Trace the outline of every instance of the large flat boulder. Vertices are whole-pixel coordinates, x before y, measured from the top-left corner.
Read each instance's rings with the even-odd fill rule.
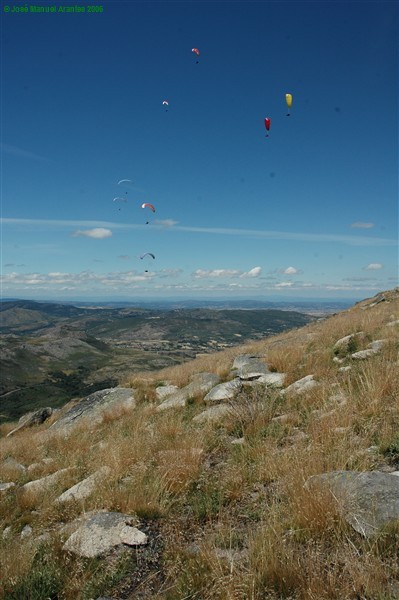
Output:
[[[102,555],[119,545],[124,544],[131,546],[145,545],[148,541],[147,535],[134,526],[134,521],[131,516],[116,512],[98,512],[100,513],[90,515],[85,519],[78,519],[76,522],[76,529],[68,538],[63,547],[64,550],[69,551],[82,557],[93,558]]]
[[[241,391],[242,387],[242,383],[239,378],[235,378],[235,379],[219,384],[214,387],[208,392],[204,398],[204,402],[207,404],[212,404],[220,402],[227,401],[232,399]]]
[[[399,477],[391,474],[377,471],[366,472],[344,471],[338,471],[314,476],[308,479],[305,487],[320,486],[327,487],[338,501],[338,505],[345,520],[358,532],[365,537],[372,537],[386,525],[399,519]]]
[[[80,401],[54,423],[48,430],[68,429],[85,419],[89,419],[91,424],[100,422],[104,413],[108,410],[118,407],[123,408],[134,408],[135,404],[134,393],[134,389],[130,388],[116,387],[94,392]]]

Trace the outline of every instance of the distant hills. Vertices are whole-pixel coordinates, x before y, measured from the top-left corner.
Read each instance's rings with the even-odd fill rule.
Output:
[[[157,309],[128,306],[113,307],[87,306],[25,300],[3,300],[0,305],[0,365],[2,376],[0,395],[3,419],[15,419],[28,410],[44,405],[60,406],[72,398],[82,396],[98,389],[118,384],[127,374],[145,370],[153,370],[183,362],[202,353],[207,353],[302,326],[316,317],[293,310],[270,308],[179,308]]]

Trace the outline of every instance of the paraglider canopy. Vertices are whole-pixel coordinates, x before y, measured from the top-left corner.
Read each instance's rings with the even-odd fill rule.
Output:
[[[267,133],[270,129],[271,119],[269,118],[265,118],[264,121],[265,127],[267,131]],[[268,134],[266,134],[266,137],[268,137]]]
[[[143,254],[138,258],[143,259],[147,256],[149,256],[153,258],[154,259],[155,259],[155,255],[151,253],[148,252]]]
[[[122,179],[118,181],[118,185],[132,185],[134,182],[132,180],[128,179]]]
[[[155,213],[155,208],[152,204],[148,203],[144,203],[141,205],[141,209],[142,207],[143,209],[149,207],[151,211]]]
[[[285,96],[286,99],[286,103],[289,110],[288,111],[287,116],[290,116],[290,110],[292,106],[292,94],[288,93],[287,92]]]
[[[192,48],[192,53],[194,53],[198,58],[200,54],[200,52],[198,48]],[[198,62],[200,61],[196,60],[196,64],[200,63]]]

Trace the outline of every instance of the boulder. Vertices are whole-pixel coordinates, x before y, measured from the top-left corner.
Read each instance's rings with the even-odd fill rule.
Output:
[[[69,537],[62,548],[82,557],[93,558],[101,555],[109,551],[115,547],[124,544],[131,546],[138,546],[147,544],[148,540],[147,535],[134,526],[132,517],[118,512],[99,512],[99,513],[88,515],[86,519],[78,519],[76,522],[76,529]]]
[[[260,376],[254,383],[258,383],[272,387],[281,388],[283,385],[287,374],[283,373],[271,372]]]
[[[237,372],[237,376],[242,380],[248,381],[249,380],[257,380],[262,376],[270,373],[268,366],[265,363],[258,359],[254,359],[249,361],[245,364],[240,367]]]
[[[92,424],[101,422],[104,412],[117,407],[130,409],[135,407],[134,390],[131,388],[115,387],[94,392],[80,401],[55,422],[49,429],[52,430],[66,429],[75,425],[83,419],[90,419],[90,423]]]
[[[379,353],[386,342],[386,340],[376,340],[371,342],[366,349],[355,353],[351,354],[351,358],[357,360],[363,360],[371,357]]]
[[[365,339],[365,332],[356,332],[358,333],[353,333],[343,337],[336,341],[333,347],[334,354],[339,354],[340,356],[344,356],[353,351],[357,349],[359,342]]]
[[[175,393],[172,394],[157,407],[157,411],[161,411],[169,408],[184,407],[188,399],[201,394],[205,394],[220,382],[220,377],[213,373],[199,373],[194,375],[191,382],[185,387],[180,389]]]
[[[297,394],[301,394],[310,390],[320,385],[314,379],[314,375],[308,375],[293,383],[283,390],[282,393],[288,394],[293,393]]]
[[[20,490],[22,494],[28,493],[43,493],[47,491],[52,487],[58,483],[64,476],[73,471],[73,468],[65,468],[39,479],[31,481],[21,486]]]
[[[52,415],[53,411],[52,407],[46,407],[33,412],[28,413],[22,416],[19,420],[18,426],[7,434],[7,438],[18,431],[32,426],[41,424]]]
[[[259,355],[251,354],[243,354],[245,355],[240,355],[235,358],[233,364],[232,368],[235,369],[239,369],[243,367],[245,365],[256,360],[256,361],[260,358]]]
[[[215,403],[233,399],[242,389],[242,384],[240,378],[235,378],[233,380],[218,384],[209,391],[204,398],[204,402],[208,404],[213,404]]]
[[[155,392],[158,400],[163,400],[167,398],[169,396],[178,391],[178,386],[169,384],[165,385],[163,385],[156,387]]]
[[[213,406],[212,406],[194,417],[193,420],[196,423],[205,423],[207,422],[216,423],[224,419],[224,417],[228,416],[232,414],[232,409],[229,405],[225,404],[218,404]]]
[[[389,473],[383,473],[378,471],[366,472],[344,471],[338,471],[314,476],[308,479],[305,486],[311,489],[312,486],[326,486],[338,501],[339,509],[342,513],[343,518],[360,534],[368,538],[373,536],[386,525],[399,519],[399,478]]]
[[[97,471],[88,477],[67,490],[58,497],[55,502],[58,504],[74,500],[77,501],[81,501],[87,498],[93,493],[97,486],[112,470],[107,466],[103,466]]]

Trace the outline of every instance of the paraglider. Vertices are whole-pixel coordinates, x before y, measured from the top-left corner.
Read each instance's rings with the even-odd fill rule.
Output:
[[[169,102],[166,100],[165,99],[162,103],[164,107],[165,106],[166,107],[165,112],[169,111],[168,110]]]
[[[196,54],[197,58],[198,56],[199,58],[200,52],[198,49],[199,48],[192,48],[192,53]],[[196,64],[200,63],[198,62],[200,61],[196,60]]]
[[[265,118],[264,121],[265,127],[267,132],[268,132],[269,132],[271,123],[271,119],[269,118]],[[269,134],[267,133],[266,136],[267,137],[269,137]]]
[[[286,93],[285,98],[286,98],[286,102],[288,109],[287,117],[288,116],[290,116],[290,110],[292,106],[292,95],[290,93]]]
[[[122,179],[118,181],[118,185],[132,185],[134,182],[132,180],[128,179]]]
[[[121,202],[126,203],[127,201],[127,196],[123,197],[115,197],[113,200],[113,202]],[[121,209],[122,208],[118,208],[119,212]],[[126,193],[127,195],[127,192]]]
[[[149,256],[153,258],[151,259],[155,259],[155,255],[151,253],[148,252],[143,254],[138,258],[143,259],[147,256]],[[145,273],[148,273],[148,270],[145,270]]]
[[[149,208],[154,214],[155,212],[155,208],[152,204],[148,203],[143,203],[141,206],[142,209]],[[149,224],[149,221],[146,221],[146,224]]]
[[[143,259],[147,256],[149,256],[153,258],[154,259],[155,259],[155,255],[149,252],[143,254],[138,258]]]
[[[143,209],[147,207],[150,208],[151,211],[155,213],[155,208],[152,204],[148,203],[144,203],[141,205],[141,209],[142,207]]]

